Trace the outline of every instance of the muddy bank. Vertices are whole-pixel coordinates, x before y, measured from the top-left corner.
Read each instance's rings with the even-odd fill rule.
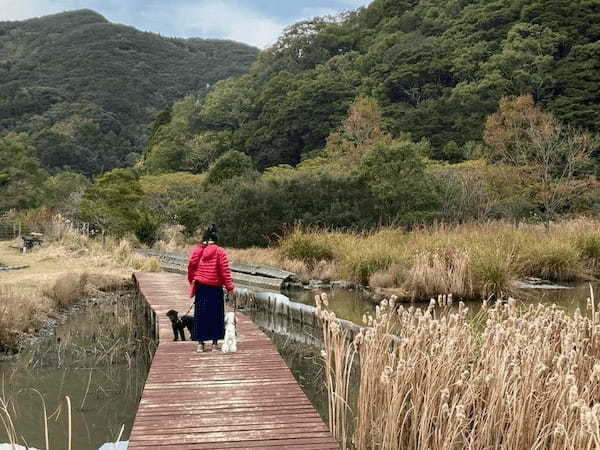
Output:
[[[60,308],[47,314],[45,318],[33,320],[29,325],[26,330],[21,332],[9,346],[0,353],[0,361],[12,360],[18,357],[19,353],[25,352],[34,348],[42,343],[56,333],[57,328],[64,324],[73,316],[102,305],[114,305],[125,296],[135,294],[133,282],[123,283],[122,289],[116,290],[112,290],[107,292],[99,290],[92,294],[86,295],[77,300],[65,307]]]

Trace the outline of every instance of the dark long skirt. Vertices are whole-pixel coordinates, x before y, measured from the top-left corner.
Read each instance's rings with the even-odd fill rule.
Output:
[[[224,319],[224,297],[222,288],[204,285],[196,282],[195,291],[195,305],[193,333],[193,340],[198,341],[203,341],[222,340],[225,334]]]

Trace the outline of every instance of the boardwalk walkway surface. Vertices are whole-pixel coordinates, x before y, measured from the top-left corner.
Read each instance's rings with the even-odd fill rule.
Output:
[[[322,420],[296,382],[291,372],[268,337],[243,314],[237,313],[238,325],[238,352],[225,354],[220,352],[195,353],[195,342],[174,342],[170,323],[165,314],[170,309],[176,309],[182,314],[189,308],[190,300],[187,296],[187,280],[182,275],[166,273],[144,273],[135,275],[140,291],[156,313],[160,325],[159,342],[148,376],[130,437],[130,449],[323,449],[335,449],[339,448]]]

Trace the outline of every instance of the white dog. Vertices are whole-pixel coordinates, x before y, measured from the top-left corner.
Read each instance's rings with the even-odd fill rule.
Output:
[[[224,341],[222,345],[222,350],[224,353],[233,352],[237,352],[236,327],[236,320],[234,312],[226,312],[225,315],[225,332]]]

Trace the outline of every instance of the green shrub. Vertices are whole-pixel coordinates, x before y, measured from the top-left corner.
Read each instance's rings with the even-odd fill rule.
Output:
[[[510,292],[511,284],[515,277],[515,270],[514,255],[504,249],[496,248],[495,251],[482,251],[473,258],[471,270],[475,293],[480,295],[484,298],[488,297],[492,295],[498,297]]]
[[[328,247],[325,243],[315,240],[315,236],[310,234],[306,234],[299,231],[296,231],[284,238],[281,244],[281,253],[288,258],[302,261],[310,267],[314,267],[315,264],[320,261],[330,261],[334,259],[334,255],[332,249]]]
[[[521,274],[525,276],[540,277],[552,281],[573,281],[579,279],[582,273],[581,263],[577,249],[567,242],[561,242],[554,240],[549,241],[540,241],[530,248],[526,249],[521,258],[520,270]]]
[[[244,177],[249,176],[255,172],[252,158],[241,152],[232,150],[227,152],[217,159],[213,165],[209,168],[207,180],[208,184],[220,184],[237,177]]]
[[[136,224],[134,229],[134,233],[139,242],[148,246],[151,247],[160,239],[160,232],[161,222],[159,218],[147,211],[142,211]]]
[[[342,271],[345,276],[363,285],[368,285],[371,276],[380,271],[387,270],[394,261],[390,255],[382,254],[368,254],[366,255],[361,252],[355,252],[357,253],[349,254],[344,260],[342,266]]]
[[[589,232],[578,236],[575,244],[577,249],[580,251],[582,257],[588,260],[592,270],[596,271],[600,266],[600,232]]]

